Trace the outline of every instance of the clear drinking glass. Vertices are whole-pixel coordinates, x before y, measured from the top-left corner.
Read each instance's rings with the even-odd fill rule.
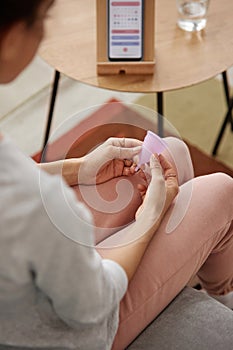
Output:
[[[176,0],[176,2],[178,13],[178,18],[177,23],[180,28],[186,31],[192,32],[197,31],[199,31],[205,28],[207,20],[207,13],[209,4],[209,0]]]

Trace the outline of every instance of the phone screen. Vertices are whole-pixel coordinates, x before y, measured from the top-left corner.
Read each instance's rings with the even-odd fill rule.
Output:
[[[131,0],[126,1],[122,0],[115,1],[113,0],[108,0],[108,52],[109,60],[116,60],[120,61],[131,60],[141,60],[143,55],[142,56],[143,48],[143,0],[137,0],[139,1]]]

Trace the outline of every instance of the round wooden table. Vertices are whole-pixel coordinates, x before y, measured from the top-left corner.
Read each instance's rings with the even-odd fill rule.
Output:
[[[46,22],[46,37],[43,41],[40,51],[41,57],[55,69],[57,74],[56,83],[58,83],[59,73],[63,73],[73,79],[98,87],[120,91],[149,93],[154,92],[158,93],[160,105],[158,109],[162,114],[162,93],[170,90],[179,89],[199,83],[226,71],[233,63],[233,23],[232,19],[233,5],[233,0],[210,0],[206,30],[195,33],[184,32],[176,26],[177,13],[175,0],[156,0],[155,28],[155,52],[156,62],[154,75],[122,75],[98,76],[96,72],[96,13],[95,0],[56,0],[54,7],[51,12],[51,16]],[[229,102],[229,94],[227,97]]]
[[[205,31],[192,34],[179,29],[176,24],[177,13],[175,0],[156,0],[156,22],[155,45],[156,64],[154,75],[108,76],[97,76],[96,71],[96,35],[95,0],[56,0],[54,7],[51,12],[51,16],[47,21],[47,34],[42,44],[40,51],[42,58],[57,70],[72,78],[98,87],[129,92],[163,92],[189,86],[208,79],[224,71],[233,64],[233,0],[210,0],[207,24]]]

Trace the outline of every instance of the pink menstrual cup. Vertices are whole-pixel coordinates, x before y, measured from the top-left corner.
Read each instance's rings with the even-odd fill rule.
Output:
[[[167,145],[165,141],[157,135],[151,131],[147,131],[147,133],[144,139],[143,146],[142,144],[142,149],[139,155],[139,161],[137,165],[137,169],[142,165],[150,161],[150,158],[153,153],[161,154],[167,147]]]

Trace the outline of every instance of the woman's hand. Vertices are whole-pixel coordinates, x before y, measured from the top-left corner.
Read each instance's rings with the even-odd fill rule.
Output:
[[[118,177],[124,175],[128,176],[135,173],[135,168],[133,165],[133,159],[141,150],[142,142],[138,140],[134,139],[126,138],[110,138],[90,153],[83,157],[83,160],[79,168],[79,172],[77,173],[78,184],[99,184],[107,181],[113,178]]]
[[[102,257],[114,260],[115,261],[120,264],[127,274],[129,280],[131,280],[140,263],[143,256],[151,240],[155,234],[167,209],[168,209],[178,192],[178,185],[175,171],[172,165],[162,156],[152,155],[150,161],[150,178],[148,187],[142,186],[139,188],[143,199],[143,203],[138,210],[136,216],[136,221],[106,239],[98,245],[98,251]],[[112,247],[112,249],[104,249],[107,247]]]
[[[143,200],[142,205],[138,209],[136,213],[136,220],[143,217],[148,218],[150,222],[156,220],[161,220],[169,207],[178,193],[179,189],[176,171],[170,162],[162,155],[152,155],[150,162],[150,175],[144,173],[144,178],[146,178],[149,183],[148,187],[142,185],[138,185],[139,190]]]
[[[94,150],[88,154],[81,158],[75,158],[47,163],[38,164],[39,168],[51,174],[61,174],[69,186],[74,186],[79,184],[86,185],[91,185],[103,183],[113,178],[124,175],[129,176],[135,173],[135,167],[133,164],[133,159],[141,150],[142,142],[136,139],[124,138],[110,138]]]

